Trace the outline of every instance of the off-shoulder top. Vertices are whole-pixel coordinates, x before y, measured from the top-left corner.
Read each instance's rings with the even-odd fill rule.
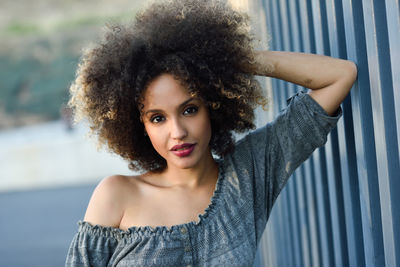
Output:
[[[99,226],[80,221],[78,231],[71,242],[66,261],[66,266],[205,266],[252,266],[259,241],[265,228],[270,213],[274,203],[289,177],[298,166],[309,157],[316,148],[325,145],[328,134],[336,124],[342,113],[341,107],[334,116],[328,116],[321,106],[305,92],[300,92],[288,99],[288,107],[281,112],[274,121],[248,134],[236,143],[234,151],[218,161],[219,175],[211,201],[204,213],[199,215],[197,221],[172,226],[144,227],[132,227],[125,231],[117,228]]]

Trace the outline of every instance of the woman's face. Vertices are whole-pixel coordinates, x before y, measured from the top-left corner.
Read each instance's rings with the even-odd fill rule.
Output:
[[[173,165],[179,168],[192,168],[197,166],[197,164],[211,156],[209,145],[211,134],[211,126],[207,107],[201,99],[190,95],[186,88],[170,74],[162,74],[154,79],[149,85],[144,93],[143,110],[142,117],[146,132],[151,141],[154,148],[167,162],[169,167]]]

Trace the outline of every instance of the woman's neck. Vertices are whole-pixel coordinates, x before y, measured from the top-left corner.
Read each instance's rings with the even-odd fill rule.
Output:
[[[168,165],[164,172],[163,171],[161,175],[165,183],[173,187],[174,186],[184,187],[192,189],[202,186],[211,182],[215,182],[218,177],[218,165],[212,156],[211,151],[210,153],[206,153],[204,159],[200,161],[197,165],[192,168],[184,169],[173,166]]]

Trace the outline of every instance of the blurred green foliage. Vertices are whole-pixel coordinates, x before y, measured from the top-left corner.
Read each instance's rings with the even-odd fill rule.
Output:
[[[12,0],[3,0],[0,12],[3,22],[0,26],[0,129],[11,127],[15,127],[38,122],[57,119],[61,117],[61,109],[65,108],[69,98],[69,88],[74,79],[77,66],[83,49],[90,43],[100,38],[101,28],[106,24],[131,22],[137,11],[147,1],[139,0],[89,0],[85,1],[73,0],[40,0],[33,2],[29,0],[16,1]]]
[[[3,64],[0,64],[0,104],[6,114],[35,114],[43,116],[44,119],[57,119],[60,115],[60,106],[68,101],[68,87],[73,79],[78,60],[77,56],[66,54],[61,54],[51,61],[46,63],[40,62],[32,57],[15,60],[6,56],[0,56],[0,60]]]
[[[14,34],[19,34],[36,33],[41,31],[39,30],[41,30],[39,26],[31,23],[15,22],[11,22],[6,26],[4,31],[5,33]]]
[[[99,15],[93,15],[73,17],[66,20],[61,20],[54,23],[50,25],[44,25],[34,21],[12,21],[6,24],[4,27],[0,28],[0,37],[5,38],[12,36],[19,36],[29,34],[44,35],[53,33],[56,31],[69,30],[74,29],[76,30],[80,27],[85,26],[102,25],[107,22],[112,22],[116,21],[118,22],[131,20],[133,17],[132,12],[134,11],[130,10],[116,15],[103,16]]]

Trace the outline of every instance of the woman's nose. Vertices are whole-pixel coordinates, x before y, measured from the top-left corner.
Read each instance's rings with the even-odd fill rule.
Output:
[[[178,120],[180,119],[173,119],[172,121],[171,119],[170,131],[170,135],[172,139],[176,139],[180,140],[184,139],[187,135],[187,131],[186,128],[183,123]]]

